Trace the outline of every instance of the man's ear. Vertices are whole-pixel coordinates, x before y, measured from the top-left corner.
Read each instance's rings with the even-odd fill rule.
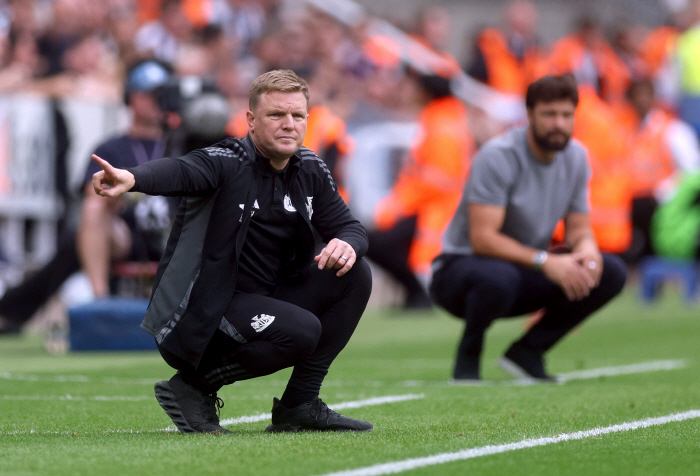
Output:
[[[252,111],[248,110],[246,113],[246,118],[248,125],[249,129],[249,133],[254,131],[254,115]]]

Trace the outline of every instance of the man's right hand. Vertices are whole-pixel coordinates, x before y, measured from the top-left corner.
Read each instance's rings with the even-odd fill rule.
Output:
[[[557,254],[550,253],[547,260],[542,266],[542,271],[546,277],[556,284],[560,286],[568,299],[572,301],[583,299],[588,296],[595,283],[589,272],[581,264],[582,257],[577,253]]]
[[[92,180],[93,187],[96,193],[101,196],[113,198],[121,195],[129,191],[135,184],[135,178],[133,174],[125,170],[115,168],[97,155],[93,154],[92,158],[103,170],[94,174]]]

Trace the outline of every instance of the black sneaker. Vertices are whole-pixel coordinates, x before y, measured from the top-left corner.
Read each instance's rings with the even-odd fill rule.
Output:
[[[169,381],[164,380],[155,384],[154,388],[156,398],[181,433],[207,433],[232,434],[233,432],[220,426],[219,421],[219,409],[223,407],[223,401],[217,397],[216,393],[206,394],[184,382],[179,374],[175,374]]]
[[[468,356],[458,355],[453,373],[453,382],[474,382],[480,380],[479,370],[480,364],[480,357],[476,356]]]
[[[22,327],[22,323],[7,319],[1,316],[0,317],[0,335],[20,335]]]
[[[291,409],[284,407],[277,398],[273,398],[272,417],[272,424],[266,428],[266,432],[295,432],[308,430],[323,431],[370,431],[374,428],[371,423],[344,416],[330,409],[320,398],[316,397],[315,399],[301,404]]]
[[[534,380],[544,382],[558,382],[557,378],[547,374],[544,368],[544,363],[541,354],[518,343],[514,343],[503,356],[499,359],[498,364],[503,370],[517,378],[525,380]]]

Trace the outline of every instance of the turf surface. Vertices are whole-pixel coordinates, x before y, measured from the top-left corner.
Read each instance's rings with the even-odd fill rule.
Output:
[[[453,353],[463,326],[443,313],[408,313],[368,310],[350,344],[333,365],[320,396],[330,404],[388,396],[415,395],[413,400],[342,410],[344,414],[374,422],[375,431],[363,434],[264,434],[267,420],[229,425],[235,436],[186,435],[164,430],[171,423],[153,397],[153,383],[173,374],[156,353],[72,353],[59,357],[46,355],[37,336],[0,339],[0,475],[107,475],[168,474],[315,475],[484,446],[499,445],[700,409],[699,349],[700,309],[684,305],[673,292],[647,308],[637,303],[631,289],[560,343],[548,356],[548,371],[560,373],[662,360],[685,361],[684,368],[569,381],[560,385],[510,385],[511,379],[496,366],[496,359],[523,330],[524,319],[500,320],[488,333],[482,375],[492,384],[480,386],[449,385]],[[700,475],[700,418],[685,421],[420,468],[403,473],[408,475],[531,474]],[[271,376],[225,387],[219,394],[227,402],[221,413],[222,420],[270,412],[273,397],[282,393],[289,370]]]

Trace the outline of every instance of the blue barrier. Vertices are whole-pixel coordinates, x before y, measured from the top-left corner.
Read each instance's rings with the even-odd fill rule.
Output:
[[[69,318],[69,337],[71,350],[157,350],[154,338],[139,327],[147,308],[149,299],[108,298],[73,307],[68,310]]]

